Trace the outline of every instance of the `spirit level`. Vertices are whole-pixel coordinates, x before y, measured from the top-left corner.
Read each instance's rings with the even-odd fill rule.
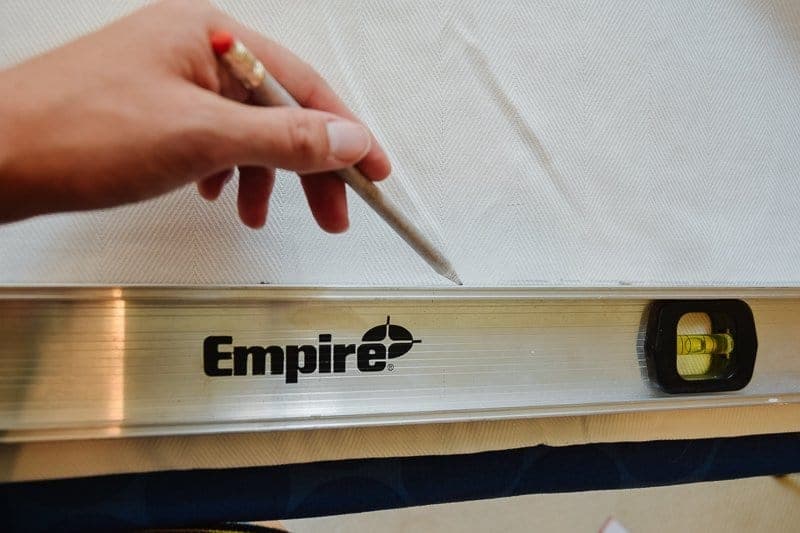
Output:
[[[641,288],[571,289],[507,288],[503,289],[199,288],[6,288],[0,289],[0,427],[4,441],[305,428],[609,413],[628,411],[781,404],[800,401],[800,289],[647,289]],[[687,313],[707,313],[711,320],[710,332],[681,332],[677,323]],[[702,357],[702,364],[680,362],[692,357]]]

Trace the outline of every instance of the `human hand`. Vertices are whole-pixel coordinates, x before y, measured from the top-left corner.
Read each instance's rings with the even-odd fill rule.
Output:
[[[381,180],[390,174],[390,162],[375,140],[312,68],[282,47],[243,26],[203,0],[168,0],[145,8],[77,41],[0,73],[0,221],[10,221],[46,213],[109,207],[149,199],[194,182],[205,199],[216,199],[238,165],[239,170],[238,211],[243,222],[256,229],[265,223],[276,167],[298,171],[314,218],[325,231],[342,232],[349,226],[344,183],[330,171],[356,164],[369,179]],[[244,42],[305,109],[263,108],[245,105],[249,93],[220,66],[209,44],[209,35],[216,30],[228,31]]]

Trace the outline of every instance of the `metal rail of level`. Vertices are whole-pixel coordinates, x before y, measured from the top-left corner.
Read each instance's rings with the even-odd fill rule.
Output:
[[[7,441],[266,430],[594,414],[634,411],[800,403],[800,288],[647,288],[547,289],[525,288],[481,289],[459,288],[431,289],[132,287],[0,287],[0,440]],[[758,350],[750,381],[741,390],[668,394],[656,383],[647,356],[646,330],[654,301],[699,301],[739,299],[749,305],[758,338]]]

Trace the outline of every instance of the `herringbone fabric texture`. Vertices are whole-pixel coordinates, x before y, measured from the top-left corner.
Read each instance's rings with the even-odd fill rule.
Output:
[[[791,0],[737,0],[691,4],[680,0],[656,2],[593,1],[369,0],[231,0],[218,3],[242,20],[287,45],[319,69],[387,146],[396,170],[384,187],[442,244],[467,285],[798,285],[800,274],[800,4]],[[350,195],[352,227],[346,236],[328,236],[315,227],[295,176],[280,175],[267,229],[253,233],[237,223],[232,186],[217,204],[206,204],[189,188],[149,203],[102,212],[52,216],[0,227],[0,283],[312,284],[411,285],[444,283],[354,195]],[[0,64],[8,65],[96,27],[141,4],[117,0],[4,0],[0,5]]]

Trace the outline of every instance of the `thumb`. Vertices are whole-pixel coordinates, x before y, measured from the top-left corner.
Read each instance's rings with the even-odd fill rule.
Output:
[[[224,133],[221,148],[229,166],[241,165],[288,169],[301,173],[314,173],[339,169],[354,165],[368,153],[372,139],[366,128],[359,123],[345,119],[333,114],[309,109],[284,107],[262,108],[231,102],[226,104],[223,112],[225,126],[219,130]]]

